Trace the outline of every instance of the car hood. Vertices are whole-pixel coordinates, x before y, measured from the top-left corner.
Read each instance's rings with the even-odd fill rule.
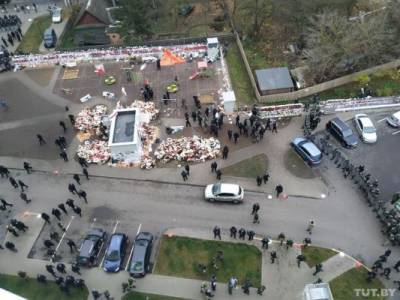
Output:
[[[103,267],[105,271],[110,272],[115,272],[119,271],[120,264],[121,262],[120,260],[112,261],[105,260],[104,263]]]
[[[345,137],[344,138],[345,141],[348,145],[355,146],[359,143],[358,142],[357,137],[353,134],[350,135]]]
[[[204,193],[206,198],[212,197],[214,196],[212,192],[212,189],[213,185],[211,184],[209,185],[207,185],[205,189],[205,192]]]

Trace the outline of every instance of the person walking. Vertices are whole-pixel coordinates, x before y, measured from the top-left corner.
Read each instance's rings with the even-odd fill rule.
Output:
[[[82,171],[85,176],[88,181],[89,179],[89,174],[87,170],[87,168],[83,168]]]
[[[5,166],[0,166],[0,172],[1,178],[5,178],[3,177],[9,178],[9,176],[10,172],[9,172],[8,168],[4,167]]]
[[[264,184],[267,184],[268,181],[270,176],[268,172],[266,171],[264,175],[263,174],[263,178]]]
[[[277,122],[275,119],[272,124],[272,133],[278,133],[277,128]]]
[[[68,215],[68,213],[64,204],[62,203],[58,205],[58,208],[62,211],[67,215]]]
[[[49,249],[54,247],[55,246],[53,242],[50,240],[47,239],[43,241],[45,242],[43,243],[45,247]]]
[[[254,239],[255,233],[253,230],[249,230],[248,232],[247,230],[248,240],[249,241],[250,241]]]
[[[237,143],[239,137],[239,133],[237,132],[236,131],[233,135],[234,140],[234,144],[238,144]]]
[[[293,240],[289,239],[286,241],[286,247],[287,251],[288,249],[293,247]]]
[[[182,177],[184,182],[188,179],[188,175],[186,171],[184,170],[181,171],[181,175]]]
[[[45,267],[48,273],[49,273],[55,277],[56,277],[56,272],[55,274],[54,266],[52,265],[46,265]]]
[[[257,186],[261,186],[262,182],[262,177],[261,176],[257,176],[256,178],[257,184]]]
[[[223,148],[222,153],[222,157],[223,159],[227,159],[228,157],[229,152],[229,148],[225,145]]]
[[[74,262],[71,266],[71,271],[79,275],[81,275],[80,271],[80,267],[75,263]]]
[[[315,222],[312,220],[310,220],[307,227],[306,231],[311,235],[312,233],[312,231],[315,225]]]
[[[32,170],[32,168],[28,162],[23,162],[23,168],[26,170],[27,174],[31,174]]]
[[[252,209],[251,215],[253,215],[259,211],[260,207],[259,203],[257,202],[253,204]]]
[[[217,168],[217,166],[218,166],[216,161],[215,161],[211,163],[211,172],[216,172]]]
[[[74,174],[73,177],[73,179],[79,184],[77,185],[81,185],[80,180],[80,178],[78,174]]]
[[[67,244],[69,246],[71,254],[72,253],[75,251],[77,251],[77,247],[75,243],[72,239],[68,239]]]
[[[238,232],[239,234],[239,239],[245,240],[246,232],[246,231],[244,228],[240,228]]]
[[[231,141],[233,136],[233,131],[230,129],[228,129],[227,133],[229,141]]]
[[[395,272],[400,272],[399,267],[400,269],[400,260],[398,261],[397,261],[393,268],[397,271]]]
[[[50,220],[50,216],[48,214],[44,213],[43,214],[42,212],[41,217],[46,223],[51,224]]]
[[[82,168],[87,168],[89,167],[85,159],[81,157],[78,157],[78,161]]]
[[[82,217],[81,210],[82,209],[78,206],[75,206],[73,209],[75,213],[81,217]]]
[[[25,184],[22,180],[20,180],[19,178],[18,183],[21,188],[21,191],[24,192],[24,189],[29,187],[29,186]]]
[[[2,205],[2,206],[7,207],[8,206],[13,207],[13,204],[7,202],[5,199],[1,198],[0,197],[0,201]]]
[[[217,226],[216,225],[213,229],[214,239],[219,238],[217,239],[221,240],[221,231],[219,227]]]
[[[300,268],[300,266],[301,262],[302,262],[306,261],[306,257],[302,254],[301,254],[296,257],[297,261],[298,268]]]
[[[184,168],[188,176],[190,176],[190,168],[189,164],[186,163]]]
[[[74,204],[74,200],[69,198],[68,200],[67,198],[66,205],[67,205],[72,209],[74,209],[75,205]]]
[[[69,183],[68,188],[69,192],[71,192],[73,194],[77,194],[77,190],[75,185],[73,183]]]
[[[217,180],[221,180],[222,173],[220,169],[219,169],[217,170],[216,171],[216,178]]]
[[[315,265],[315,273],[314,271],[313,276],[315,276],[319,273],[323,271],[323,265],[320,263],[319,263]]]
[[[274,263],[277,258],[277,254],[276,251],[272,251],[270,254],[271,264],[275,264]]]
[[[15,226],[19,231],[23,231],[24,232],[30,228],[27,226],[21,221],[16,220],[15,225]]]
[[[235,226],[232,226],[230,229],[230,237],[236,239],[237,230]]]
[[[64,133],[68,130],[67,129],[66,124],[62,121],[60,121],[59,124],[62,128]]]
[[[68,156],[64,149],[60,152],[59,156],[65,161],[63,162],[68,162],[69,160],[68,161]]]
[[[19,187],[16,181],[13,177],[10,176],[9,179],[10,184],[16,189]]]
[[[267,250],[269,246],[270,240],[268,236],[266,236],[261,240],[262,244],[262,249],[263,249]]]
[[[256,212],[253,216],[253,224],[259,224],[260,222],[258,213]]]
[[[61,220],[61,214],[60,210],[59,210],[55,208],[52,209],[52,213],[60,222]]]
[[[20,197],[25,203],[26,201],[26,204],[30,203],[32,200],[27,198],[29,197],[25,194],[27,193],[22,192],[20,193]]]
[[[46,142],[41,134],[38,134],[36,135],[40,146],[41,146],[46,144]]]
[[[276,197],[279,198],[283,191],[283,186],[280,184],[278,184],[275,188],[276,193]]]
[[[7,228],[7,231],[11,233],[14,237],[19,237],[19,235],[15,229],[15,228],[10,225],[7,225],[6,230]]]
[[[284,233],[282,232],[278,235],[278,239],[280,242],[280,246],[282,246],[284,242],[286,237]]]
[[[86,204],[88,203],[87,199],[87,195],[85,191],[83,190],[79,190],[78,195],[79,198],[83,198]]]

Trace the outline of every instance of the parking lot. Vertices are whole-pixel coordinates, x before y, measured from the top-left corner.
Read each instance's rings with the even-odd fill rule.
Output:
[[[373,144],[369,144],[363,143],[357,133],[354,122],[354,115],[362,112],[354,112],[352,117],[342,117],[357,136],[359,140],[357,147],[354,149],[347,149],[342,146],[331,136],[330,142],[338,147],[349,159],[354,165],[365,165],[367,173],[378,180],[381,192],[381,199],[384,201],[389,201],[394,193],[400,191],[400,162],[400,154],[399,150],[400,144],[400,130],[389,126],[386,121],[386,117],[399,110],[394,109],[389,111],[367,112],[377,130],[377,142]],[[328,116],[326,122],[334,117]],[[328,163],[326,158],[324,164]],[[321,131],[319,135],[323,133]]]
[[[133,253],[134,247],[134,239],[139,232],[146,230],[139,221],[132,220],[128,223],[114,218],[107,219],[93,216],[88,223],[88,220],[75,215],[63,216],[62,223],[66,230],[63,235],[57,223],[55,218],[50,225],[45,225],[31,250],[30,257],[50,261],[51,255],[47,255],[47,250],[43,243],[45,239],[49,239],[50,233],[55,231],[60,234],[60,238],[58,242],[52,241],[55,245],[56,253],[54,260],[66,263],[74,263],[86,235],[91,229],[100,228],[106,231],[106,237],[105,242],[101,245],[100,250],[94,262],[94,267],[101,269],[106,255],[106,250],[109,244],[111,237],[114,233],[123,233],[127,235],[128,241],[123,262],[120,270],[128,270],[130,259]],[[68,239],[72,239],[78,247],[78,251],[71,253],[67,243]],[[152,252],[151,262],[154,262],[154,245],[158,240],[158,236],[154,235],[153,247]],[[153,263],[150,263],[150,271],[152,268]]]

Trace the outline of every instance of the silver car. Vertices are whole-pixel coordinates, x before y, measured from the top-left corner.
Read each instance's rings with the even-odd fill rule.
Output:
[[[206,186],[204,196],[205,194],[205,199],[211,202],[231,202],[236,204],[243,202],[244,195],[244,191],[242,187],[236,184],[220,183],[212,184]]]
[[[400,111],[393,113],[392,115],[386,118],[387,123],[391,126],[396,128],[400,127]]]

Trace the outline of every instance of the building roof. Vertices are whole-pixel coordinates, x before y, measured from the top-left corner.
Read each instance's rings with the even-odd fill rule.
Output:
[[[256,70],[255,72],[258,83],[259,89],[262,91],[279,89],[288,88],[294,88],[293,82],[290,75],[288,67],[280,67],[278,68],[272,68]]]
[[[110,16],[109,12],[107,8],[110,6],[108,0],[88,0],[86,6],[82,8],[76,20],[75,25],[77,25],[85,13],[89,13],[90,14],[101,22],[107,25],[111,24]]]

